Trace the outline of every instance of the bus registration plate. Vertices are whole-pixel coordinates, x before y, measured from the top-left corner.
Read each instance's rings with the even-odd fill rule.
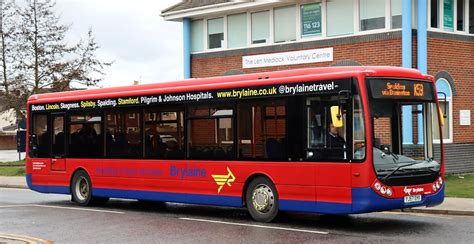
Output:
[[[420,202],[422,200],[422,196],[420,195],[412,195],[410,196],[405,196],[404,199],[404,203],[413,203]]]

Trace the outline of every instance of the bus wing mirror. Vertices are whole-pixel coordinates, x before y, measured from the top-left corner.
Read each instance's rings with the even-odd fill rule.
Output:
[[[441,118],[442,116],[443,125],[444,123],[444,118],[447,118],[447,113],[446,115],[447,107],[447,97],[446,93],[442,92],[437,92],[438,94],[438,98],[440,94],[441,95],[443,96],[442,100],[444,104],[444,111],[446,112],[442,113],[442,112],[439,106],[439,111],[440,113],[438,114],[442,115]]]
[[[442,112],[440,107],[438,107],[438,111],[441,116],[440,117],[441,124],[443,127],[445,122],[444,121],[445,116]]]
[[[339,128],[343,127],[343,122],[341,110],[341,106],[331,106],[330,111],[331,109],[331,115],[332,123],[334,127]]]

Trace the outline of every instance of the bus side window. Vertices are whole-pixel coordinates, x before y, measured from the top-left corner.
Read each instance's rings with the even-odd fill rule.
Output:
[[[209,105],[189,106],[189,112],[187,116],[188,134],[188,159],[234,159],[235,151],[233,129],[234,128],[233,121],[234,112],[232,106],[227,104],[207,104]]]
[[[243,101],[238,104],[238,155],[239,159],[257,159],[288,160],[286,124],[287,125],[286,117],[287,113],[285,105],[285,100],[281,99],[273,99],[269,100],[255,100]]]
[[[50,131],[48,128],[48,114],[34,114],[32,122],[33,122],[30,136],[30,140],[29,145],[30,143],[29,153],[31,157],[38,158],[50,158],[50,144],[51,140]]]
[[[145,109],[144,116],[145,125],[144,130],[145,158],[162,159],[184,159],[184,121],[183,123],[184,114],[181,108],[172,108],[174,107],[164,108],[159,107],[155,108]]]
[[[102,120],[102,116],[98,114],[86,114],[69,115],[69,136],[68,140],[69,148],[68,157],[79,158],[99,158],[103,157],[103,145]]]
[[[309,161],[336,161],[347,160],[347,151],[346,129],[347,127],[346,110],[341,108],[341,113],[343,126],[338,128],[332,124],[331,113],[331,107],[337,103],[337,97],[319,97],[315,98],[309,98],[307,101],[307,138],[306,159]]]

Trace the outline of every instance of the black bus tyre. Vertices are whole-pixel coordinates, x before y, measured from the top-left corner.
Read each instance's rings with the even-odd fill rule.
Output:
[[[279,211],[279,207],[278,194],[274,185],[268,178],[264,177],[258,177],[251,181],[247,189],[246,194],[246,202],[247,208],[250,214],[255,221],[262,222],[270,222],[275,219]]]
[[[93,204],[92,193],[92,186],[91,181],[89,175],[85,172],[81,170],[81,171],[76,172],[73,177],[71,187],[71,192],[73,201],[82,206],[88,206]]]

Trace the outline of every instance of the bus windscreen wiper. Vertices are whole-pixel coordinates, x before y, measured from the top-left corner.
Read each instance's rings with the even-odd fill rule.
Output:
[[[401,165],[397,167],[397,168],[387,175],[382,178],[381,180],[384,184],[385,183],[385,179],[386,180],[394,174],[399,170],[402,168],[418,164],[426,162],[424,161],[420,161],[422,162],[417,162]]]

